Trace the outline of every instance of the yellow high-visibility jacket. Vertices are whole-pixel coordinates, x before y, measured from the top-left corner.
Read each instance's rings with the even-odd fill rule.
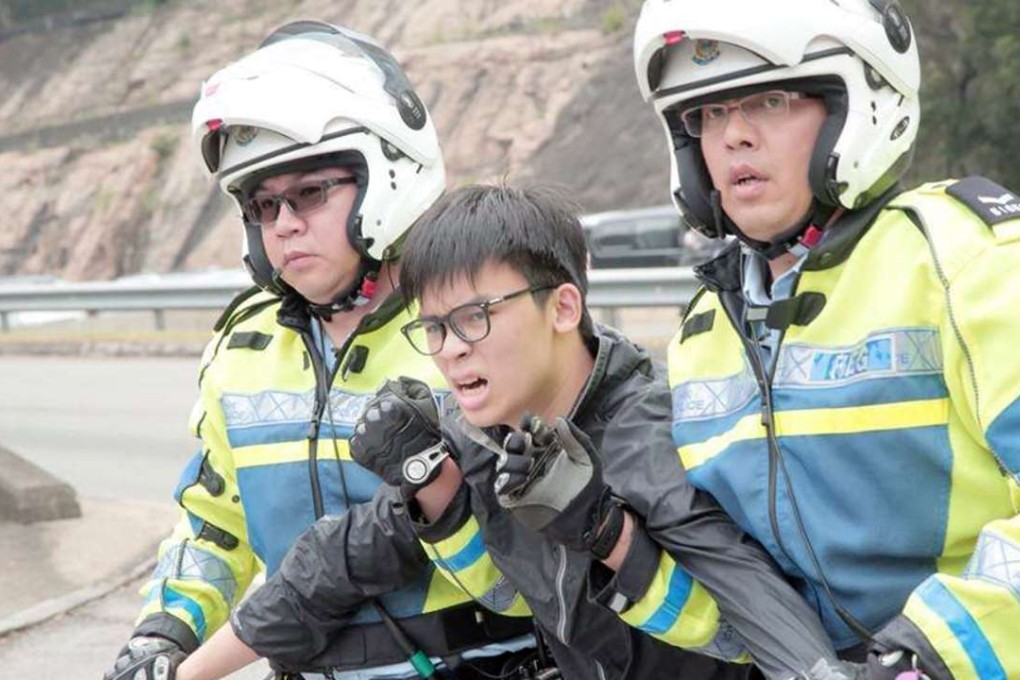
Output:
[[[202,447],[183,472],[175,497],[183,509],[181,522],[160,548],[158,566],[141,590],[146,599],[136,632],[158,633],[194,647],[219,628],[259,571],[275,572],[294,540],[321,515],[340,515],[352,506],[369,501],[382,481],[350,459],[347,441],[364,406],[386,379],[404,375],[416,377],[441,390],[446,388],[432,361],[414,351],[398,329],[411,318],[401,296],[394,294],[362,322],[344,346],[337,348],[336,371],[330,376],[315,346],[304,306],[286,304],[263,292],[250,296],[224,317],[204,354],[200,376],[201,395],[192,414],[191,426]],[[415,584],[379,597],[387,611],[395,618],[413,617],[468,602],[469,598],[428,567]],[[365,605],[351,617],[336,617],[336,628],[383,627],[373,607]],[[357,666],[383,650],[360,650],[361,658],[347,658],[342,665]],[[396,648],[397,659],[407,657]]]
[[[770,305],[767,324],[782,331],[771,371],[747,333],[738,251],[734,249],[700,270],[706,288],[695,299],[668,351],[675,445],[693,484],[713,494],[744,529],[760,541],[819,613],[837,649],[850,648],[872,633],[883,645],[912,651],[936,678],[1020,678],[1020,256],[1020,205],[1014,195],[983,177],[924,185],[869,210],[851,213],[832,227],[806,260],[790,298]]]

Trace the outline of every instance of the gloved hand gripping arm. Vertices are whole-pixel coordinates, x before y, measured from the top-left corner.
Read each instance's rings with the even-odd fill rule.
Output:
[[[447,560],[451,555],[447,550],[464,536],[469,536],[465,541],[482,540],[478,523],[472,514],[469,488],[454,457],[448,456],[439,425],[438,409],[427,386],[408,377],[386,383],[366,408],[356,427],[351,443],[351,454],[357,462],[380,475],[391,486],[399,487],[408,507],[414,530],[428,557],[453,584],[474,598],[498,588],[504,593],[506,580],[486,553],[461,569]],[[527,612],[527,605],[517,596],[503,612],[513,615]],[[418,471],[410,467],[420,463]]]
[[[396,380],[388,380],[367,405],[356,425],[354,434],[350,441],[351,454],[356,462],[379,475],[386,483],[401,489],[408,498],[439,476],[441,462],[448,455],[442,443],[437,405],[430,388],[422,381],[402,376]],[[410,474],[405,476],[405,467]]]
[[[498,461],[495,488],[500,504],[511,511],[516,519],[552,540],[573,550],[590,552],[597,560],[606,560],[617,544],[625,527],[625,511],[603,480],[600,463],[587,436],[562,417],[551,427],[536,416],[528,416],[523,421],[520,430],[508,434]]]
[[[356,462],[380,476],[387,484],[399,488],[405,499],[417,501],[423,514],[430,522],[440,515],[452,501],[462,480],[459,469],[451,458],[442,439],[437,403],[431,389],[422,381],[402,376],[396,380],[388,380],[367,405],[356,425],[350,444],[351,455]]]

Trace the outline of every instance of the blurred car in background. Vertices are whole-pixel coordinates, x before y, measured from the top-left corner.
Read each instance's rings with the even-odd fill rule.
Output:
[[[585,232],[592,268],[623,268],[692,266],[712,258],[726,243],[722,241],[707,238],[688,228],[675,207],[670,204],[653,207],[606,212],[581,216],[580,220]]]

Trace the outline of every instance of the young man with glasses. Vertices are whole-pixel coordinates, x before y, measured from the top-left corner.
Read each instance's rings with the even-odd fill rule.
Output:
[[[740,525],[763,544],[820,616],[841,656],[866,662],[872,678],[1020,678],[1020,365],[1014,348],[1020,325],[1014,302],[1020,297],[1020,205],[1015,194],[980,176],[934,183],[904,193],[897,185],[911,159],[918,124],[920,75],[916,35],[897,3],[884,0],[785,0],[781,3],[733,0],[698,3],[646,0],[636,30],[633,50],[639,87],[663,123],[671,156],[673,197],[689,223],[710,236],[736,236],[733,246],[697,271],[705,287],[696,296],[668,353],[676,446],[691,483],[713,494]]]
[[[282,568],[252,600],[315,598],[340,605],[358,593],[359,581],[346,576],[379,572],[397,582],[419,545],[449,580],[486,606],[521,613],[531,610],[564,678],[741,678],[749,671],[693,653],[682,653],[653,639],[660,634],[717,657],[743,657],[738,631],[770,677],[841,677],[814,615],[776,573],[765,553],[743,536],[707,495],[693,493],[676,464],[670,436],[669,395],[645,354],[612,330],[593,326],[584,302],[586,251],[580,226],[569,205],[548,192],[500,187],[470,187],[448,194],[420,219],[409,238],[402,263],[401,287],[421,303],[420,315],[402,328],[415,349],[434,358],[456,401],[456,410],[441,417],[428,385],[409,377],[389,382],[367,406],[351,441],[352,456],[392,485],[373,502],[334,522],[319,522],[299,540]],[[313,566],[315,553],[330,555],[344,579]],[[613,612],[589,599],[589,581],[619,611]],[[555,432],[531,418],[517,430],[528,413],[557,424]],[[275,622],[259,622],[267,636]],[[542,445],[533,457],[529,442]]]
[[[320,516],[350,513],[372,497],[381,481],[349,459],[347,442],[358,414],[385,379],[410,374],[437,386],[442,382],[431,363],[408,347],[398,330],[412,318],[395,286],[401,242],[408,227],[444,189],[443,161],[432,121],[393,57],[371,38],[319,22],[300,22],[277,29],[256,51],[219,71],[204,84],[192,120],[193,139],[211,174],[240,207],[245,233],[245,263],[258,287],[237,299],[223,314],[202,360],[199,401],[191,419],[200,449],[182,475],[175,496],[185,515],[173,535],[160,548],[158,565],[143,590],[146,600],[135,631],[106,677],[121,680],[169,680],[182,659],[215,633],[233,640],[245,663],[266,655],[276,667],[311,679],[414,678],[428,665],[418,654],[447,659],[473,658],[473,670],[458,677],[475,679],[500,670],[516,650],[535,646],[528,619],[504,619],[476,605],[431,569],[423,555],[409,559],[408,574],[400,583],[380,581],[341,612],[314,610],[271,639],[246,637],[243,617],[223,625],[257,573],[275,573],[294,539]],[[249,610],[249,615],[275,617],[276,611]]]

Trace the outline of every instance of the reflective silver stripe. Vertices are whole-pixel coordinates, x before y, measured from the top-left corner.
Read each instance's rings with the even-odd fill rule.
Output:
[[[232,606],[239,586],[228,564],[215,555],[200,548],[189,542],[184,542],[166,550],[153,572],[153,579],[169,579],[185,581],[200,581],[210,584],[221,594],[228,606]]]
[[[316,393],[312,389],[304,392],[295,392],[268,390],[252,394],[242,393],[224,393],[220,399],[227,427],[238,427],[271,424],[308,422],[311,418]],[[334,425],[353,426],[369,401],[374,397],[375,393],[357,394],[334,388],[330,392],[330,406]],[[435,395],[441,412],[449,392],[436,390]]]
[[[558,545],[557,548],[560,555],[560,561],[556,579],[556,591],[559,609],[559,618],[557,626],[557,635],[563,644],[568,644],[566,628],[567,624],[567,610],[564,592],[564,581],[567,565],[567,554],[564,545]]]
[[[274,391],[266,391],[253,394],[223,394],[220,399],[227,427],[235,427],[271,423],[306,422],[310,419],[314,402],[314,389],[301,393]]]
[[[979,579],[994,583],[1011,591],[1020,600],[1020,546],[992,532],[984,531],[979,536],[975,551],[962,575],[968,579]]]
[[[939,331],[928,328],[886,330],[870,334],[858,344],[838,347],[790,343],[781,347],[772,384],[776,387],[815,388],[830,388],[870,379],[911,375],[941,375],[943,364]],[[757,384],[749,366],[739,373],[720,379],[691,381],[673,387],[673,423],[719,418],[738,412],[757,396]]]
[[[734,413],[745,407],[757,395],[757,383],[749,367],[745,363],[744,370],[740,373],[726,378],[682,383],[673,388],[673,422],[704,420],[721,417]]]
[[[689,650],[709,656],[727,661],[738,660],[746,651],[744,644],[735,629],[724,620],[719,620],[719,629],[714,637],[707,645]]]
[[[787,387],[820,387],[829,388],[877,378],[942,373],[943,363],[939,332],[935,329],[916,328],[888,330],[869,334],[865,339],[853,345],[837,347],[790,343],[780,349],[773,385]]]
[[[475,600],[492,611],[499,613],[505,612],[515,603],[517,595],[517,591],[513,584],[508,581],[504,575],[500,573],[499,577],[494,585]]]
[[[296,423],[304,423],[311,420],[315,397],[314,389],[303,392],[292,392],[269,390],[252,394],[226,393],[221,396],[221,403],[227,428],[273,424]],[[353,426],[368,402],[375,394],[356,394],[334,389],[330,393],[330,404],[334,425]]]

